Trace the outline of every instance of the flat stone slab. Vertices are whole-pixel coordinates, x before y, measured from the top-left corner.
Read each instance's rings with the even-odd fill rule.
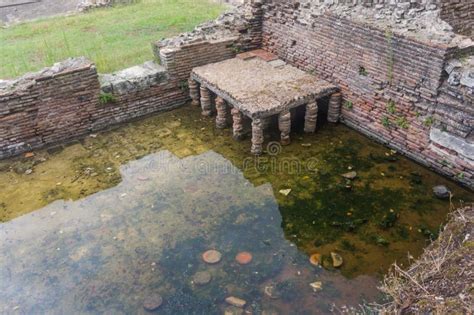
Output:
[[[159,84],[168,79],[167,72],[163,66],[157,64],[152,61],[148,61],[141,65],[134,66],[120,71],[109,74],[103,74],[99,76],[102,91],[108,93],[124,94],[144,90],[151,86]]]
[[[316,99],[330,95],[339,90],[336,86],[287,64],[282,63],[278,68],[258,56],[251,59],[235,58],[216,63],[194,68],[192,72],[191,77],[239,110],[245,115],[251,118],[264,118],[307,103]]]

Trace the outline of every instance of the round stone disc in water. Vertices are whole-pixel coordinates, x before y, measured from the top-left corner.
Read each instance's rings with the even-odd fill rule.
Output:
[[[218,263],[221,259],[222,255],[219,251],[215,250],[208,250],[202,254],[202,258],[206,263],[210,264],[214,264]]]
[[[193,277],[193,282],[198,285],[203,285],[207,284],[211,281],[212,277],[210,273],[206,271],[200,271],[202,272],[197,272]]]
[[[241,252],[237,254],[236,258],[235,258],[238,263],[242,265],[245,265],[251,262],[252,260],[252,254],[248,252]]]

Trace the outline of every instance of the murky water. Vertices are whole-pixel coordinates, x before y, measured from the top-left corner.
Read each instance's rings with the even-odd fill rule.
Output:
[[[314,136],[295,131],[292,145],[282,148],[273,143],[263,158],[255,159],[249,154],[250,141],[236,142],[231,139],[231,130],[215,130],[212,120],[201,118],[198,109],[187,107],[176,111],[159,115],[92,137],[63,149],[35,152],[35,156],[0,162],[0,252],[0,313],[97,314],[105,313],[116,314],[144,313],[143,303],[150,295],[159,294],[164,298],[158,314],[222,314],[225,310],[238,315],[239,309],[229,307],[224,300],[228,296],[239,297],[247,302],[246,309],[256,314],[310,314],[327,313],[334,307],[351,306],[382,299],[376,288],[381,276],[392,262],[407,263],[408,254],[416,257],[437,232],[451,206],[474,201],[473,194],[343,126],[323,125]],[[430,189],[437,184],[446,184],[453,193],[452,203],[434,198]],[[210,248],[222,252],[222,260],[216,265],[205,264],[200,255]],[[251,252],[253,259],[248,265],[239,265],[234,258],[241,251]],[[207,271],[212,280],[202,286],[195,282],[196,272]],[[338,253],[344,260],[342,267],[334,268],[330,252]],[[308,255],[321,253],[320,266],[309,264]],[[357,177],[350,181],[340,175],[353,171],[357,172]],[[277,140],[277,133],[270,133],[268,141]]]

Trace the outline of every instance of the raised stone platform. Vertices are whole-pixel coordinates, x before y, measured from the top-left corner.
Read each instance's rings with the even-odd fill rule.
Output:
[[[199,67],[193,69],[189,83],[191,97],[195,105],[201,104],[203,115],[211,116],[213,112],[211,91],[217,96],[215,103],[217,112],[216,125],[220,128],[224,128],[226,124],[227,105],[232,107],[234,137],[239,139],[242,135],[242,115],[249,117],[252,121],[252,154],[262,154],[263,129],[269,116],[279,115],[279,126],[281,133],[281,141],[283,145],[290,143],[289,135],[291,124],[291,109],[299,106],[306,105],[305,132],[315,132],[318,106],[315,100],[331,95],[328,118],[332,122],[338,122],[340,110],[340,95],[336,86],[329,83],[285,63],[270,53],[260,50],[240,54],[235,58]]]

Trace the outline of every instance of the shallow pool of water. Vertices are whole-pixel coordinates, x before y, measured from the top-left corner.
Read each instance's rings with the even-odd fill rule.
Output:
[[[291,146],[282,147],[271,141],[278,140],[277,133],[268,133],[269,151],[257,160],[249,154],[250,141],[236,142],[231,139],[231,130],[215,130],[212,120],[201,118],[198,109],[186,107],[96,135],[66,147],[40,151],[31,156],[0,162],[0,278],[0,313],[90,313],[130,314],[144,312],[143,301],[157,293],[164,299],[158,314],[222,314],[225,310],[238,314],[240,309],[228,307],[224,300],[231,295],[246,300],[246,310],[259,314],[316,314],[383,299],[376,287],[392,262],[407,263],[409,254],[416,257],[435,235],[451,208],[474,200],[472,193],[343,126],[324,125],[312,136],[295,131]],[[454,195],[451,201],[434,198],[431,189],[436,184],[448,185]],[[206,264],[201,256],[208,248],[222,252],[222,261],[213,265]],[[252,262],[241,266],[234,258],[241,251],[252,253]],[[203,271],[211,275],[210,283],[196,284],[196,273]],[[334,268],[330,253],[338,253],[343,259],[342,267]],[[307,258],[314,253],[321,254],[320,265],[312,266]],[[341,175],[353,171],[357,173],[356,179],[346,179]]]

